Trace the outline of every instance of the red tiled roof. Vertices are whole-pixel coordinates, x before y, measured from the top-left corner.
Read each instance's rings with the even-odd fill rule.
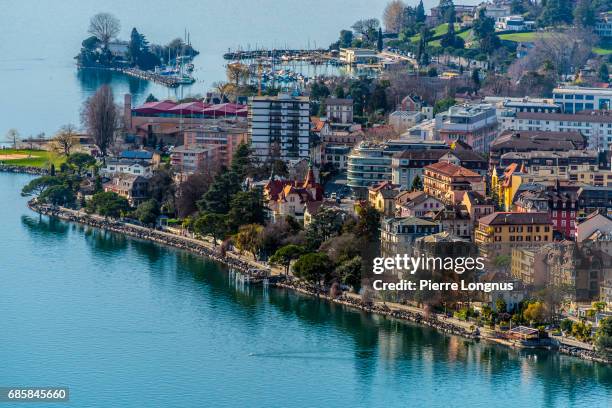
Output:
[[[448,162],[438,162],[424,167],[427,169],[449,176],[458,177],[456,176],[473,177],[480,177],[480,175],[470,170],[460,166],[458,166]]]

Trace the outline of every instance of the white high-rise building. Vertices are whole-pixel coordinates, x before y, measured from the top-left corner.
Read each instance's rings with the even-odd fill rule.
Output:
[[[257,96],[249,98],[248,127],[248,132],[254,154],[261,162],[273,158],[284,160],[300,159],[309,157],[310,138],[309,97],[293,96],[286,94],[280,94],[276,96]]]

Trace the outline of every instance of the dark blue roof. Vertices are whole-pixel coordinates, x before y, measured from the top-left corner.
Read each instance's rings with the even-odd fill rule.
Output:
[[[124,151],[120,153],[120,157],[126,159],[138,159],[143,160],[152,159],[153,155],[153,153],[152,152],[144,151]]]

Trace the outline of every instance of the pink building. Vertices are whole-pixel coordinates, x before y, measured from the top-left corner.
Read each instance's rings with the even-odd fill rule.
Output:
[[[416,217],[420,218],[425,217],[427,213],[436,212],[444,208],[444,204],[439,200],[429,195],[422,191],[413,191],[411,192],[404,192],[397,196],[395,200],[396,208],[396,216],[401,217]]]
[[[219,158],[226,167],[230,165],[234,154],[240,144],[249,144],[247,128],[239,123],[226,121],[217,125],[202,125],[197,127],[193,127],[185,130],[183,142],[185,147],[219,146]]]
[[[204,167],[208,164],[212,164],[218,162],[220,159],[220,146],[193,146],[195,147],[178,146],[173,151],[171,155],[171,163],[173,167],[182,172],[188,173],[192,173]]]

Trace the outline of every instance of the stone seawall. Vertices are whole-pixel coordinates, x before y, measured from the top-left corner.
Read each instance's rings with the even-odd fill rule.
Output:
[[[197,241],[187,237],[183,237],[154,229],[132,225],[122,222],[91,215],[81,212],[73,210],[37,204],[32,201],[28,203],[28,207],[34,211],[44,215],[56,217],[66,221],[73,222],[130,236],[134,238],[150,241],[188,251],[211,259],[224,264],[229,267],[251,275],[257,275],[259,271],[255,271],[255,268],[246,261],[230,256],[223,257],[215,247],[203,241]]]
[[[0,172],[15,173],[23,174],[38,175],[44,175],[49,174],[47,170],[39,167],[25,166],[19,166],[0,163]]]
[[[41,214],[56,217],[60,219],[110,231],[188,251],[221,263],[252,278],[254,282],[261,278],[269,277],[269,270],[263,270],[260,265],[256,265],[253,261],[241,259],[239,255],[229,251],[224,256],[219,252],[218,248],[207,242],[149,228],[142,227],[73,210],[37,204],[33,200],[27,204],[30,209]],[[489,337],[478,332],[472,331],[439,317],[434,314],[429,315],[424,312],[408,311],[391,303],[383,304],[363,301],[359,296],[343,294],[337,297],[332,297],[322,292],[318,293],[314,286],[291,277],[287,279],[283,276],[272,276],[270,283],[275,286],[287,289],[363,311],[408,321],[433,328],[443,333],[459,336],[467,339],[476,340]],[[610,364],[612,360],[607,360],[588,350],[560,346],[558,350],[563,354],[574,356],[585,360]]]

